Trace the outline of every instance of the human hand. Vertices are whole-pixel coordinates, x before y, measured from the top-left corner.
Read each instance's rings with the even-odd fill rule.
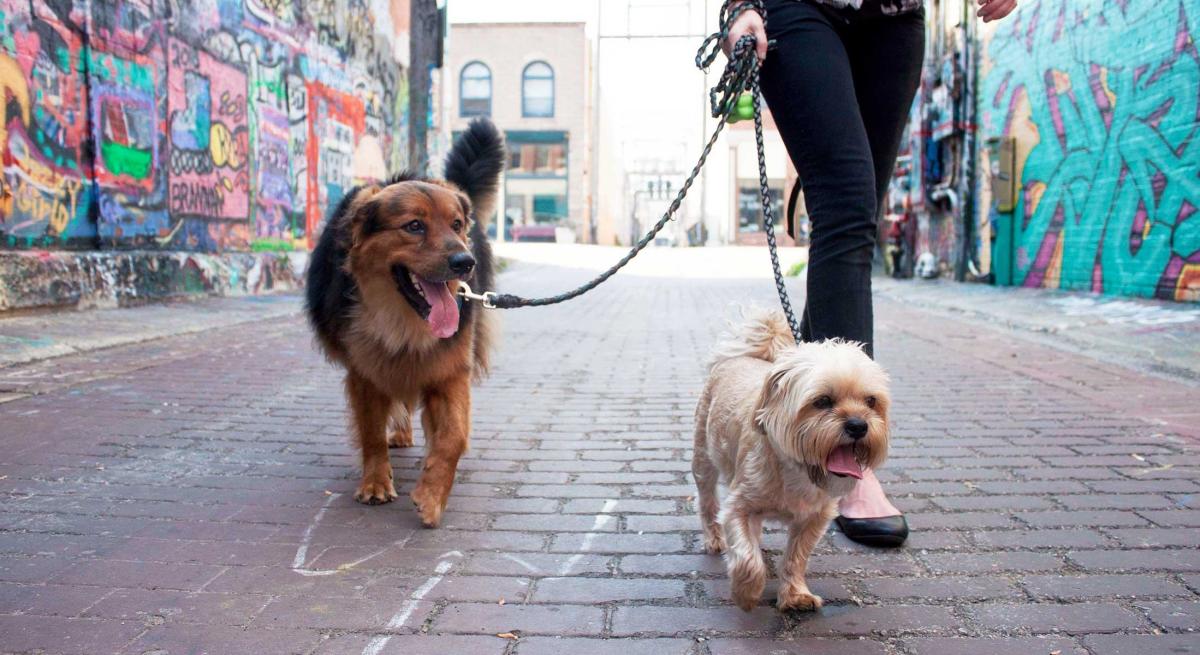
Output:
[[[1001,19],[1010,14],[1017,7],[1017,0],[977,0],[977,3],[981,6],[976,15],[981,17],[985,23]]]
[[[759,12],[748,8],[737,16],[729,30],[729,34],[722,46],[723,50],[727,57],[731,57],[734,45],[744,36],[751,35],[755,37],[756,41],[755,47],[757,56],[760,62],[766,59],[768,45],[763,18]]]

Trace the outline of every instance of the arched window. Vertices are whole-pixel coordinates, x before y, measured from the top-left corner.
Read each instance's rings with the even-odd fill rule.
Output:
[[[473,61],[464,66],[460,75],[460,116],[464,117],[479,116],[487,116],[491,115],[492,93],[492,77],[490,69],[480,61]]]
[[[525,67],[522,78],[522,99],[523,117],[554,117],[555,105],[555,83],[554,72],[550,65],[542,61],[535,61]]]

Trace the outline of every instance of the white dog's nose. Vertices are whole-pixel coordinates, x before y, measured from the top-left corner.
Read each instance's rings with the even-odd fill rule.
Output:
[[[866,436],[868,429],[868,425],[866,421],[858,417],[854,417],[846,420],[844,424],[844,430],[849,437],[856,440],[860,439]]]

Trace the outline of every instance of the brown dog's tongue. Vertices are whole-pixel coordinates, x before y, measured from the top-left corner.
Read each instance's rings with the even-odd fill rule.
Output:
[[[416,275],[427,300],[431,305],[430,313],[426,319],[434,335],[439,338],[449,338],[457,332],[459,325],[459,308],[457,303],[446,283],[428,281]]]
[[[855,458],[853,446],[846,445],[835,448],[828,456],[826,463],[826,468],[829,472],[852,477],[861,480],[863,476],[862,469],[860,465]]]

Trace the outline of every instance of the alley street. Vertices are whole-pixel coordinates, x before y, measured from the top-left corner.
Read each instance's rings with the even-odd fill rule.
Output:
[[[560,307],[507,311],[493,375],[474,392],[474,434],[441,529],[421,529],[407,497],[420,468],[420,446],[392,452],[401,501],[371,508],[353,501],[358,462],[347,435],[340,375],[318,355],[300,314],[274,310],[265,318],[0,369],[0,540],[0,653],[211,653],[585,655],[820,653],[827,655],[1092,654],[1200,653],[1200,442],[1194,381],[1148,375],[1080,347],[1065,351],[1006,326],[905,299],[917,283],[888,283],[877,301],[877,355],[893,377],[895,429],[891,459],[880,476],[914,529],[904,549],[879,552],[858,547],[831,530],[813,558],[810,583],[827,604],[817,615],[779,615],[771,582],[761,606],[747,614],[731,605],[721,559],[702,553],[690,473],[692,415],[707,356],[734,302],[776,303],[760,249],[704,252],[704,267],[675,265],[675,250],[650,250],[636,267],[584,298]],[[500,277],[504,291],[553,293],[583,281],[599,263],[525,257]],[[765,540],[776,560],[783,539],[777,530]]]

